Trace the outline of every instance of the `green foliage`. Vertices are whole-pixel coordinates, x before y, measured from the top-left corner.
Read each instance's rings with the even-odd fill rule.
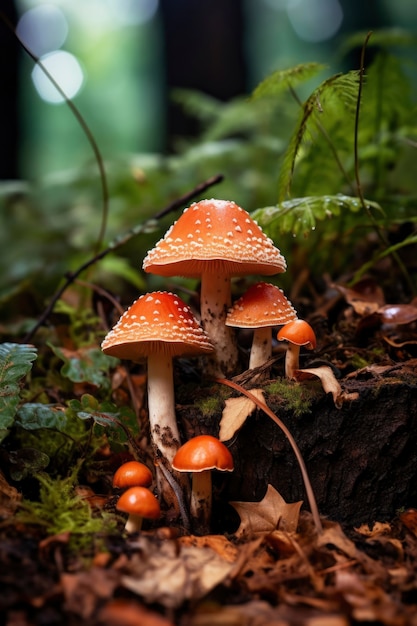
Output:
[[[282,234],[289,233],[295,236],[307,236],[316,229],[318,221],[330,220],[339,217],[347,212],[357,213],[362,210],[360,199],[341,194],[333,195],[302,197],[284,201],[273,207],[266,207],[253,212],[252,216],[272,239],[279,240]],[[367,201],[367,206],[376,211],[382,211],[377,203]]]
[[[5,343],[0,345],[0,443],[7,435],[9,430],[13,423],[14,419],[20,400],[20,382],[31,370],[33,361],[37,358],[37,352],[35,346],[24,344]]]
[[[73,382],[86,382],[99,387],[104,387],[109,385],[109,371],[111,367],[114,367],[118,360],[103,353],[100,348],[96,346],[80,348],[76,351],[71,351],[51,345],[53,351],[64,363],[61,369],[61,374]]]
[[[46,533],[51,535],[65,533],[71,533],[69,545],[72,550],[84,549],[94,541],[94,535],[101,532],[114,530],[116,525],[114,520],[108,515],[93,516],[91,508],[87,501],[74,493],[79,467],[75,466],[69,477],[53,479],[43,472],[36,475],[40,485],[39,500],[35,501],[24,500],[21,504],[16,517],[22,523],[43,527]]]
[[[275,96],[289,89],[293,89],[302,83],[313,78],[324,69],[324,65],[312,62],[310,63],[301,64],[291,68],[276,71],[271,74],[256,87],[252,94],[254,100],[267,96]]]

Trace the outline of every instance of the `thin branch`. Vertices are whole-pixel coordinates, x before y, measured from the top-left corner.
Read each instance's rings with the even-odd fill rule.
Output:
[[[89,259],[73,272],[68,272],[65,276],[65,281],[61,287],[55,292],[46,308],[40,316],[34,326],[23,339],[23,343],[30,343],[34,335],[40,327],[44,324],[51,314],[57,302],[69,286],[77,279],[80,274],[103,258],[109,253],[115,251],[130,240],[136,235],[146,231],[151,223],[156,220],[179,208],[184,204],[188,203],[191,198],[200,194],[208,188],[223,181],[223,175],[219,174],[199,184],[192,190],[179,198],[160,211],[156,216],[128,232],[127,234],[110,243],[108,247]]]
[[[276,423],[286,436],[292,448],[298,462],[305,487],[311,511],[317,532],[321,534],[323,530],[316,500],[305,463],[299,448],[293,436],[287,427],[267,405],[253,394],[236,383],[226,379],[215,379],[216,382],[230,387],[241,393],[250,399]]]

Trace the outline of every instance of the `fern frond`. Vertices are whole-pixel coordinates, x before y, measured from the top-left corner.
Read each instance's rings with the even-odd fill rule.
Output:
[[[322,71],[325,67],[324,65],[312,62],[298,65],[288,69],[275,71],[262,81],[254,90],[251,97],[254,100],[267,96],[274,96],[290,88],[294,88],[298,85],[312,78]]]
[[[354,213],[359,212],[362,208],[360,199],[342,194],[333,195],[313,196],[296,198],[282,202],[277,205],[258,209],[250,215],[273,240],[277,241],[282,234],[289,234],[306,236],[316,229],[317,222],[326,220],[336,217],[347,211]],[[367,206],[372,209],[382,211],[381,207],[375,202],[366,201]]]
[[[372,34],[367,43],[367,48],[374,47],[385,49],[392,47],[403,47],[416,46],[417,42],[416,36],[409,31],[398,27],[381,29],[372,32]],[[365,31],[359,31],[348,37],[344,41],[340,51],[342,55],[349,53],[353,49],[362,47],[369,33]]]
[[[359,74],[356,70],[342,74],[337,74],[328,78],[317,87],[303,104],[297,125],[283,160],[279,180],[279,200],[282,201],[289,192],[294,171],[296,160],[301,146],[306,136],[314,137],[315,133],[319,132],[319,125],[325,121],[326,116],[337,115],[341,124],[343,113],[353,114],[354,108],[356,102],[359,79]],[[319,122],[318,115],[323,115]]]

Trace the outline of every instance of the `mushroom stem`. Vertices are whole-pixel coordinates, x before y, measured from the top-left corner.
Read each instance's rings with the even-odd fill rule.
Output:
[[[141,516],[131,513],[129,515],[125,525],[125,528],[126,532],[131,533],[135,533],[140,531],[142,527],[142,523],[143,519]]]
[[[272,350],[272,327],[261,327],[256,329],[255,329],[252,342],[249,364],[249,369],[253,369],[265,364],[266,361],[271,358]]]
[[[294,372],[295,370],[299,369],[299,360],[300,346],[294,344],[290,342],[288,342],[285,358],[285,373],[287,378],[291,380],[295,379]]]
[[[159,453],[171,463],[180,444],[180,437],[175,415],[175,406],[173,380],[173,370],[172,357],[160,351],[156,354],[150,354],[148,357],[148,375],[147,379],[148,383],[148,405],[150,428],[153,443]]]
[[[159,350],[159,353],[148,355],[148,408],[151,438],[156,459],[161,456],[168,461],[170,467],[174,456],[180,445],[180,437],[175,414],[175,406],[172,357]],[[156,480],[159,493],[168,506],[173,506],[176,512],[180,514],[180,507],[176,495],[161,469],[162,461],[156,464]],[[177,483],[181,486],[183,493],[187,494],[189,488],[183,475],[173,471]]]
[[[225,325],[227,313],[231,305],[231,280],[229,276],[222,275],[218,277],[213,273],[202,274],[201,283],[201,324],[207,333],[214,348],[214,353],[208,356],[208,365],[206,371],[215,377],[231,375],[236,369],[238,361],[238,349],[234,330]]]
[[[205,470],[198,472],[193,472],[192,477],[192,489],[190,505],[190,512],[194,522],[198,529],[204,532],[208,531],[210,522],[212,502],[212,481],[211,470]]]

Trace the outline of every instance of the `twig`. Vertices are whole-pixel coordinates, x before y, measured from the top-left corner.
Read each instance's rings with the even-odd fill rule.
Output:
[[[98,261],[105,257],[107,254],[116,250],[127,242],[136,235],[146,231],[152,221],[157,220],[180,207],[184,204],[188,203],[191,198],[198,195],[210,187],[223,181],[223,175],[219,174],[201,183],[188,193],[171,203],[167,207],[163,209],[153,218],[148,220],[134,229],[130,231],[122,237],[109,244],[107,248],[98,253],[81,265],[78,269],[73,272],[68,272],[65,276],[65,282],[55,293],[34,326],[23,339],[23,343],[30,343],[34,335],[37,331],[45,322],[53,311],[56,303],[69,286],[73,283],[78,276],[87,269]]]

